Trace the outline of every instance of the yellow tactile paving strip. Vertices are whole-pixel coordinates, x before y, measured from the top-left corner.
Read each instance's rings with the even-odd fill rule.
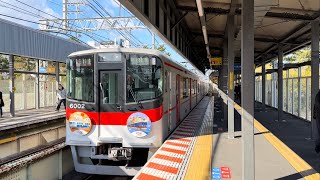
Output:
[[[184,179],[187,180],[192,180],[199,179],[204,180],[211,179],[211,167],[212,147],[212,138],[212,134],[210,135],[203,135],[198,137],[196,142],[195,145],[192,156],[190,161],[186,175]]]
[[[316,172],[312,167],[299,156],[294,152],[280,140],[274,135],[271,132],[255,119],[254,120],[254,127],[259,131],[263,133],[263,135],[279,152],[292,166],[292,167],[296,169],[298,173],[299,173],[307,180],[320,180],[320,175],[319,173],[315,173],[307,176],[305,172],[309,172],[311,171]],[[239,113],[241,116],[241,107],[237,104],[235,102],[235,108]]]
[[[214,101],[212,100],[208,105],[208,107],[206,113],[207,118],[204,118],[204,122],[203,122],[198,134],[192,154],[191,159],[188,166],[187,172],[184,178],[184,179],[188,180],[192,180],[199,179],[204,180],[211,179],[212,149],[213,143],[212,145],[213,137],[213,117]]]

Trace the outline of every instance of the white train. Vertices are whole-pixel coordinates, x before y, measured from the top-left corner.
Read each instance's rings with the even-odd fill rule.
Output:
[[[116,49],[98,49],[76,52],[71,54],[67,62],[67,101],[66,142],[71,148],[76,171],[91,174],[125,175],[134,176],[161,145],[168,136],[196,105],[207,93],[210,83],[181,66],[159,51],[147,49],[136,49],[118,48]]]

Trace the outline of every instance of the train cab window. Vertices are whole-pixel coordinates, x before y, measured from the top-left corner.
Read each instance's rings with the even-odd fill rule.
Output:
[[[87,56],[82,56],[74,57],[70,59],[67,60],[67,67],[68,71],[67,76],[67,86],[68,88],[67,93],[67,97],[71,99],[79,100],[80,101],[93,102],[94,100],[93,96],[94,88],[94,83],[93,85],[94,79],[93,73],[94,69],[94,62],[93,64],[94,56],[92,55],[85,55]]]
[[[158,97],[162,95],[163,91],[163,66],[161,61],[159,58],[146,55],[131,54],[127,60],[126,67],[126,102],[129,103],[140,101],[153,99]]]

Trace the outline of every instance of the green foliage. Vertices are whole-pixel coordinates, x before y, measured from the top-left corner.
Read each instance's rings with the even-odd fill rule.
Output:
[[[20,64],[19,67],[20,68],[15,70],[30,71],[34,71],[36,68],[36,61],[32,59],[26,58],[27,57],[14,56],[14,63],[16,64]]]
[[[79,38],[74,37],[70,37],[70,40],[80,43],[82,42],[78,39]]]
[[[172,55],[170,53],[166,52],[166,47],[164,45],[160,45],[156,47],[156,49],[168,55],[168,56]],[[146,45],[142,47],[146,49],[152,49],[150,48]]]
[[[311,61],[311,50],[309,45],[308,47],[306,47],[293,53],[292,54],[285,57],[284,56],[284,61],[288,62],[289,63],[300,63],[308,61]]]
[[[5,69],[6,71],[9,67],[9,62],[7,58],[2,55],[0,55],[0,69]]]

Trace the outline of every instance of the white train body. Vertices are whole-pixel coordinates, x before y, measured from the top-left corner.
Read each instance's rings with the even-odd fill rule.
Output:
[[[156,50],[144,49],[118,49],[97,49],[77,52],[70,55],[67,64],[68,68],[67,103],[67,117],[66,126],[67,131],[66,142],[71,148],[76,171],[91,174],[126,175],[133,176],[144,164],[161,145],[168,136],[207,93],[210,83],[174,62],[167,56]]]

